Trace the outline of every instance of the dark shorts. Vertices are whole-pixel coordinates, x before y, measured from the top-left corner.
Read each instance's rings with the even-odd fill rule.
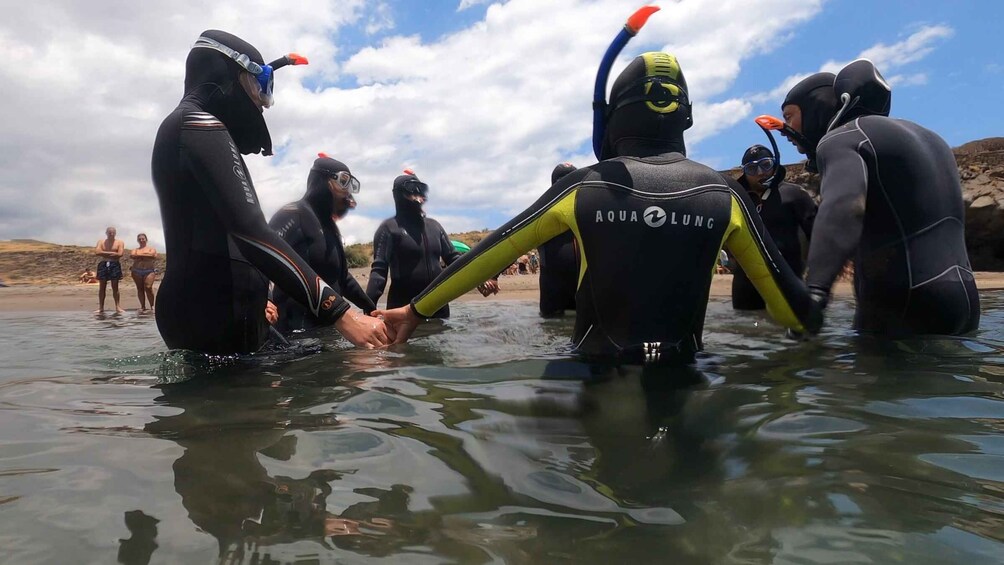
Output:
[[[116,261],[99,261],[97,268],[97,277],[99,281],[117,280],[121,280],[123,276],[120,262]]]

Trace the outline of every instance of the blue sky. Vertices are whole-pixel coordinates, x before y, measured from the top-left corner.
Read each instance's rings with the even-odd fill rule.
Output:
[[[591,89],[600,56],[627,16],[642,4],[631,0],[428,0],[301,0],[295,3],[245,0],[240,8],[194,0],[123,5],[119,0],[41,0],[21,6],[0,24],[0,46],[8,62],[0,71],[7,92],[5,134],[0,141],[0,239],[27,237],[59,242],[91,244],[113,223],[130,243],[136,232],[147,232],[154,246],[162,243],[159,212],[150,181],[149,160],[156,129],[180,98],[187,50],[203,28],[226,29],[252,42],[268,59],[294,49],[310,57],[311,65],[281,70],[276,80],[276,105],[265,114],[278,150],[275,157],[248,156],[247,160],[266,217],[303,194],[307,168],[319,150],[345,161],[363,184],[358,207],[341,225],[349,243],[369,241],[379,222],[393,213],[390,184],[405,166],[414,169],[433,189],[427,210],[451,231],[496,227],[532,202],[547,187],[550,170],[560,161],[591,165]],[[1004,115],[998,106],[1004,92],[1004,65],[999,56],[1004,3],[987,1],[684,0],[663,5],[614,66],[614,76],[637,53],[667,49],[679,57],[695,102],[695,126],[686,134],[691,157],[717,168],[733,167],[746,146],[766,141],[751,119],[762,113],[777,114],[785,91],[798,77],[870,54],[894,85],[892,115],[931,127],[953,145],[1004,133]],[[791,146],[781,143],[784,161],[799,160]]]

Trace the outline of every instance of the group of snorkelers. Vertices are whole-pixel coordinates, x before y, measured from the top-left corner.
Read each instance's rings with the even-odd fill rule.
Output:
[[[227,32],[208,30],[197,39],[186,60],[185,95],[157,132],[152,165],[169,254],[156,310],[158,327],[168,347],[223,354],[257,352],[270,337],[272,321],[284,332],[330,324],[358,347],[375,348],[405,342],[423,319],[447,316],[449,302],[478,286],[485,295],[498,288],[492,279],[533,247],[540,249],[542,291],[555,302],[540,305],[545,316],[573,307],[576,315],[572,340],[579,355],[628,363],[689,363],[702,348],[703,323],[714,269],[723,247],[739,266],[732,299],[737,308],[763,308],[780,324],[800,334],[819,332],[834,282],[850,259],[855,263],[856,330],[892,336],[969,333],[979,326],[979,300],[964,241],[961,187],[953,154],[941,137],[914,123],[889,117],[891,89],[871,61],[857,60],[836,73],[815,73],[791,88],[772,127],[791,141],[821,178],[819,207],[798,187],[785,182],[777,150],[755,145],[743,156],[743,176],[737,181],[687,158],[683,132],[692,126],[692,105],[682,67],[671,53],[651,52],[635,57],[614,82],[607,102],[603,75],[595,104],[594,149],[599,162],[579,169],[564,163],[553,171],[552,185],[537,201],[463,255],[455,250],[442,227],[421,211],[429,189],[410,169],[393,181],[396,216],[382,223],[375,236],[372,274],[365,290],[349,274],[336,221],[354,207],[360,184],[344,163],[321,153],[308,173],[306,194],[266,222],[242,155],[273,152],[262,110],[272,105],[273,72],[307,60],[293,53],[267,64],[254,46]],[[391,283],[386,309],[376,308],[389,276]],[[803,263],[798,230],[810,245]]]

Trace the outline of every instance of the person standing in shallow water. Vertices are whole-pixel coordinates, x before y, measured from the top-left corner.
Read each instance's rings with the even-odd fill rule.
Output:
[[[94,254],[100,257],[97,268],[97,277],[99,281],[99,307],[94,314],[103,314],[106,295],[107,284],[111,283],[116,315],[124,312],[120,305],[119,281],[123,278],[120,260],[124,254],[125,249],[122,241],[116,239],[116,228],[109,226],[106,230],[106,239],[99,240],[95,247]]]
[[[801,278],[805,271],[800,230],[806,241],[810,241],[817,206],[808,193],[797,185],[783,181],[769,193],[762,183],[777,171],[781,164],[774,162],[772,151],[761,145],[753,145],[745,151],[741,161],[742,173],[738,181],[747,191],[754,203],[765,227],[785,260],[796,276]],[[732,307],[739,310],[757,310],[765,308],[765,302],[741,268],[733,270],[732,292]],[[784,175],[783,167],[777,174]]]
[[[131,251],[132,264],[130,268],[131,275],[137,290],[141,307],[139,312],[143,314],[148,312],[146,305],[148,299],[151,312],[154,308],[155,298],[153,287],[156,277],[156,261],[157,251],[152,247],[147,245],[148,241],[146,234],[140,233],[137,237],[138,248]]]
[[[351,311],[348,302],[336,292],[268,226],[242,154],[272,154],[272,143],[262,112],[272,104],[273,72],[286,65],[306,62],[301,56],[290,54],[266,65],[257,49],[230,33],[209,29],[197,39],[186,60],[185,94],[178,106],[162,123],[153,147],[152,172],[164,226],[168,264],[157,298],[157,326],[168,347],[218,354],[250,353],[262,349],[271,331],[266,317],[269,280],[316,316],[321,324],[333,324],[351,343],[365,348],[381,347],[392,341],[382,321]]]
[[[301,200],[285,205],[270,219],[270,226],[341,295],[363,310],[367,314],[377,308],[349,271],[341,235],[336,222],[357,205],[352,194],[358,193],[361,185],[344,163],[320,153],[308,173],[306,193]],[[273,300],[278,310],[277,328],[284,333],[312,328],[318,325],[316,317],[289,298],[285,292],[278,288],[273,291]]]
[[[366,292],[375,305],[386,289],[389,274],[390,286],[387,301],[387,308],[395,308],[407,304],[443,271],[442,263],[451,266],[461,255],[453,246],[443,227],[435,220],[426,216],[422,208],[428,197],[428,186],[409,170],[395,178],[392,189],[396,211],[395,216],[384,221],[374,234],[374,256]],[[446,318],[451,314],[447,303],[428,316],[432,318]]]
[[[965,209],[957,164],[950,148],[937,134],[914,123],[888,117],[891,104],[891,88],[871,62],[862,58],[844,67],[837,75],[817,72],[792,88],[782,105],[783,117],[793,132],[785,134],[808,159],[808,168],[819,168],[821,200],[809,252],[806,282],[815,301],[825,307],[833,284],[849,259],[853,258],[856,307],[854,326],[857,330],[895,336],[926,334],[961,335],[977,330],[980,317],[980,302],[965,243]]]
[[[703,323],[715,264],[724,243],[768,302],[768,312],[783,325],[798,331],[817,331],[823,320],[803,284],[783,261],[764,228],[747,193],[737,182],[685,157],[684,132],[692,123],[687,84],[675,56],[654,51],[635,58],[614,82],[606,114],[599,163],[576,170],[562,178],[527,209],[501,227],[448,268],[406,307],[375,312],[396,328],[398,342],[404,342],[423,318],[501,269],[527,251],[570,229],[576,236],[585,266],[576,296],[576,317],[573,340],[579,353],[593,359],[630,364],[687,364],[702,347]]]

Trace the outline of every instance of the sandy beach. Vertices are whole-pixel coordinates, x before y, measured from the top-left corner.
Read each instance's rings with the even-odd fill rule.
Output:
[[[75,284],[71,285],[17,285],[0,289],[0,312],[21,312],[94,311],[97,306],[98,285]],[[501,293],[486,299],[474,290],[460,297],[458,301],[481,300],[538,300],[538,275],[505,275],[500,278]],[[980,290],[1004,290],[1004,273],[994,272],[977,272],[977,283]],[[120,284],[122,307],[128,311],[138,310],[139,306],[136,289],[131,280],[123,280]],[[731,275],[715,275],[711,289],[711,297],[730,297]],[[852,288],[848,282],[839,282],[834,289],[837,296],[852,296]],[[352,269],[353,274],[364,288],[367,282],[368,268]],[[105,308],[109,312],[115,309],[109,286]]]

